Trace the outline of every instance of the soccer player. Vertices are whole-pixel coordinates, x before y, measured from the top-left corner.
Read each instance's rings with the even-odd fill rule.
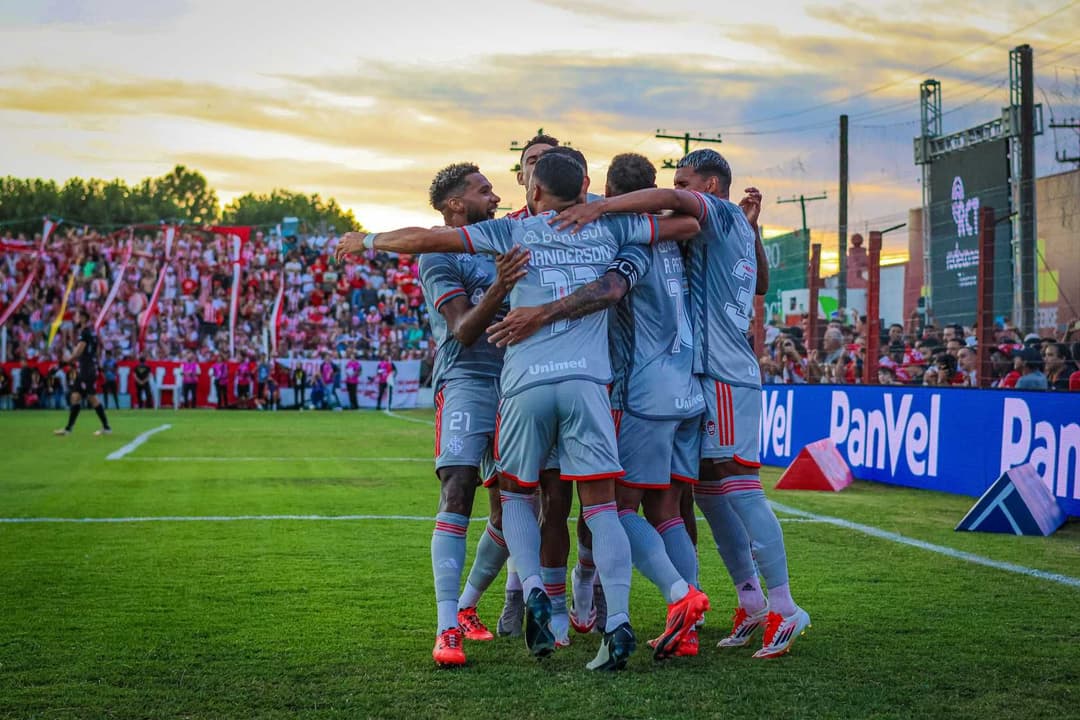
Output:
[[[99,343],[93,329],[92,321],[88,312],[80,307],[75,314],[76,323],[81,324],[78,337],[80,337],[70,361],[77,363],[77,373],[74,378],[74,382],[69,384],[69,418],[66,426],[53,432],[58,436],[65,436],[71,434],[81,410],[82,398],[87,398],[91,407],[95,410],[102,427],[94,432],[95,436],[107,435],[112,433],[104,408],[100,403],[96,391],[98,364]]]
[[[437,346],[433,375],[436,408],[435,465],[441,491],[431,549],[438,617],[437,638],[433,656],[439,666],[461,665],[466,661],[462,640],[488,641],[494,638],[475,611],[479,598],[499,573],[508,555],[501,527],[501,509],[496,474],[480,475],[481,467],[493,444],[499,395],[498,380],[502,368],[503,351],[486,341],[485,329],[504,308],[507,294],[523,274],[528,255],[519,249],[500,257],[498,265],[487,255],[436,253],[422,255],[419,262],[420,285],[433,311],[429,319]],[[458,163],[439,170],[428,191],[431,205],[442,214],[446,226],[459,227],[493,218],[500,199],[476,164]],[[478,484],[489,488],[489,518],[463,592],[459,594],[466,551],[466,534]]]
[[[569,555],[570,539],[567,522],[573,503],[573,485],[562,480],[558,464],[559,451],[556,443],[540,474],[541,574],[546,592],[552,602],[552,629],[555,634],[557,648],[570,645],[569,632],[571,622],[568,610],[566,593],[567,560]],[[591,202],[599,197],[587,192],[590,184],[587,161],[583,153],[574,148],[559,145],[559,141],[551,136],[539,135],[530,140],[522,152],[522,170],[519,174],[519,181],[527,185],[538,158],[548,152],[573,158],[585,171],[579,199],[583,202]],[[514,596],[508,589],[507,601],[499,623],[500,634],[516,634],[521,628],[521,601],[514,602]],[[578,536],[589,534],[583,519],[580,515],[578,522]],[[520,218],[528,217],[530,213],[527,206],[511,216]],[[508,585],[513,581],[508,574]]]
[[[516,175],[517,183],[527,192],[536,163],[543,154],[549,150],[560,146],[560,141],[554,137],[541,132],[529,140],[522,149],[519,161],[519,168]],[[522,208],[509,214],[507,217],[518,219],[530,216],[528,201]]]
[[[537,308],[523,308],[490,329],[493,340],[503,345],[510,336],[520,340],[525,333],[575,314],[586,304],[615,305],[609,328],[613,375],[611,402],[615,417],[620,461],[627,474],[617,481],[616,496],[620,520],[629,537],[634,565],[660,589],[670,607],[702,605],[708,600],[692,587],[697,585],[696,554],[679,513],[681,492],[672,487],[672,479],[695,483],[698,469],[700,416],[705,406],[699,383],[694,377],[692,335],[688,313],[688,290],[679,245],[670,241],[655,243],[651,248],[629,247],[619,252],[620,271],[609,270],[603,278],[562,299]],[[641,155],[627,154],[614,157],[609,167],[605,192],[610,197],[655,185],[655,167]],[[587,632],[591,613],[591,570],[587,555],[581,552],[574,573],[575,616],[571,619],[577,629]],[[663,636],[654,641],[655,657],[661,660],[674,654],[693,655],[697,652],[696,632],[691,624],[681,635]],[[636,513],[643,504],[647,521]]]
[[[594,556],[607,599],[608,615],[600,650],[586,668],[594,670],[621,670],[637,644],[629,621],[630,547],[615,510],[614,479],[622,475],[605,385],[611,380],[605,314],[595,312],[551,325],[506,351],[501,379],[502,399],[494,444],[501,477],[504,535],[526,592],[525,644],[535,656],[551,654],[556,642],[550,627],[551,605],[540,576],[540,532],[531,504],[543,462],[558,438],[562,479],[576,481],[586,520],[595,538]],[[481,252],[499,255],[521,244],[530,254],[528,271],[511,292],[511,307],[534,306],[562,296],[605,273],[621,246],[692,237],[700,228],[691,217],[614,216],[602,219],[574,235],[556,232],[547,224],[552,214],[579,203],[586,171],[574,159],[554,154],[537,160],[528,190],[529,218],[491,220],[452,231],[411,228],[375,235],[347,234],[338,249],[339,257],[371,248],[401,252]],[[669,617],[669,630],[697,621],[691,613]]]
[[[710,149],[691,152],[678,163],[674,190],[644,190],[572,209],[555,227],[581,226],[593,220],[598,212],[654,212],[668,207],[697,216],[703,230],[687,244],[694,342],[694,372],[700,377],[706,408],[702,437],[701,481],[695,489],[695,499],[707,520],[739,597],[731,635],[720,642],[721,647],[745,646],[759,627],[765,626],[763,645],[753,656],[767,659],[784,654],[810,624],[810,616],[792,600],[782,531],[762,489],[758,470],[761,394],[758,363],[747,340],[754,295],[767,291],[767,266],[757,226],[761,195],[752,187],[739,207],[730,201],[731,169],[724,157]],[[768,601],[761,589],[758,572],[766,581]]]

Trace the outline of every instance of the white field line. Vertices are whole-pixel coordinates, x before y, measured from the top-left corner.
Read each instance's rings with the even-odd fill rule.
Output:
[[[874,537],[936,553],[958,560],[1003,571],[1037,578],[1073,587],[1080,588],[1080,579],[1060,574],[1043,571],[1011,563],[998,561],[971,553],[911,538],[892,532],[838,518],[820,515],[790,507],[773,501],[772,506],[779,512],[855,531]]]
[[[403,515],[380,515],[358,514],[353,515],[257,515],[217,516],[145,516],[102,518],[68,518],[46,517],[14,518],[0,518],[0,524],[41,524],[52,523],[91,524],[95,523],[106,524],[164,522],[230,522],[253,521],[387,521],[436,522],[436,517]],[[781,518],[781,522],[818,522],[805,518]],[[487,517],[472,517],[469,522],[487,522]],[[570,518],[567,522],[575,522],[577,518]]]
[[[426,425],[430,427],[434,427],[434,422],[420,419],[413,418],[397,414],[389,410],[384,410],[385,414],[390,417],[403,421]]]
[[[128,462],[222,462],[226,463],[237,462],[322,462],[337,461],[346,462],[425,463],[434,464],[434,458],[390,457],[336,456],[237,456],[233,457],[225,456],[145,456],[141,457],[128,457],[123,459]]]
[[[148,440],[152,435],[172,428],[171,424],[164,424],[140,434],[127,444],[107,456],[106,460],[118,460],[132,452]]]

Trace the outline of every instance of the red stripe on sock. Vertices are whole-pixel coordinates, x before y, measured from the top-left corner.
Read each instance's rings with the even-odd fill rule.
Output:
[[[467,527],[440,521],[436,521],[435,528],[435,532],[441,532],[457,536],[465,536],[467,533]]]
[[[494,542],[501,547],[506,547],[506,543],[504,538],[499,535],[489,526],[486,529],[487,534],[491,537]]]
[[[681,517],[677,517],[665,521],[656,527],[657,532],[661,534],[671,529],[685,524]]]
[[[600,513],[608,511],[614,512],[618,511],[615,502],[609,502],[600,505],[590,506],[583,510],[583,517],[587,520],[595,516]]]

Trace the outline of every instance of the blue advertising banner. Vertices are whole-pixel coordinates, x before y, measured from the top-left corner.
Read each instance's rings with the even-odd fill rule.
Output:
[[[1030,462],[1068,515],[1080,517],[1080,394],[938,388],[817,385],[784,386],[766,385],[762,394],[761,457],[764,464],[786,467],[806,444],[825,438],[831,439],[859,479],[979,497],[1007,469]]]

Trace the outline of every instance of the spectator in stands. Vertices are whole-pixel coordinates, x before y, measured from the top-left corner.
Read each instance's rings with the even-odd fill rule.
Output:
[[[1070,377],[1077,369],[1073,363],[1068,347],[1063,343],[1050,342],[1044,345],[1042,353],[1047,381],[1049,389],[1056,390],[1068,390]]]
[[[236,394],[237,400],[248,401],[251,397],[251,386],[253,373],[252,366],[253,362],[249,359],[242,356],[237,365],[236,374],[236,379],[237,383]]]
[[[228,403],[228,393],[229,371],[228,365],[222,355],[217,355],[210,371],[212,380],[214,384],[217,398],[217,408],[221,409],[226,407]]]
[[[51,409],[61,409],[66,407],[65,398],[65,378],[64,373],[60,365],[56,364],[51,367],[46,371],[45,378],[45,398],[44,407]]]
[[[778,359],[784,384],[805,384],[808,380],[808,362],[804,355],[803,347],[794,338],[781,336],[779,357]]]
[[[779,368],[770,355],[766,353],[759,358],[759,365],[762,384],[775,384],[782,383],[783,381]]]
[[[194,409],[197,404],[197,390],[198,380],[200,373],[200,368],[197,362],[195,353],[189,352],[185,361],[182,365],[182,383],[183,405],[185,408]]]
[[[975,349],[965,346],[958,351],[957,355],[958,371],[963,374],[965,379],[963,385],[967,387],[978,387],[977,376],[978,357]]]
[[[106,411],[108,408],[108,399],[110,394],[112,395],[115,409],[119,409],[118,390],[118,364],[111,350],[106,350],[104,359],[101,364],[101,371],[103,379],[102,390],[102,398]]]
[[[0,410],[13,410],[12,384],[11,379],[7,372],[0,366]]]
[[[307,378],[307,373],[301,362],[297,362],[294,366],[291,375],[291,383],[295,398],[296,408],[302,411],[305,405],[306,400]]]
[[[1047,376],[1042,372],[1043,366],[1043,360],[1036,347],[1027,347],[1017,354],[1017,369],[1022,376],[1016,381],[1015,389],[1030,390],[1048,390]]]
[[[355,350],[351,350],[345,368],[345,383],[351,410],[358,410],[358,386],[360,378],[361,364],[357,359]]]
[[[898,385],[902,384],[897,379],[896,370],[896,366],[890,362],[890,364],[880,364],[878,368],[878,383],[882,385]]]

